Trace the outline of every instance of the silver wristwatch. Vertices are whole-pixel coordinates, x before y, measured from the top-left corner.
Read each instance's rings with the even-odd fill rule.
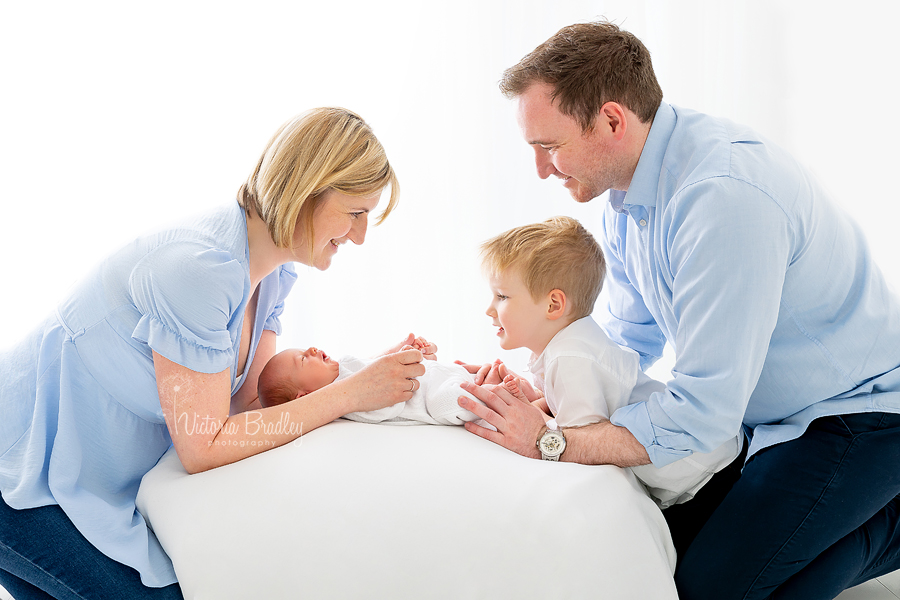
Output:
[[[550,419],[546,424],[547,425],[538,439],[536,445],[540,451],[543,460],[553,461],[557,461],[566,448],[566,441],[565,436],[554,419]]]

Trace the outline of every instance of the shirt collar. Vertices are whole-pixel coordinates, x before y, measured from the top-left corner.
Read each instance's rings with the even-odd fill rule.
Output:
[[[655,206],[657,201],[658,182],[663,169],[663,162],[671,136],[674,130],[677,120],[676,114],[673,107],[662,101],[655,115],[648,137],[643,148],[628,191],[611,190],[609,199],[613,208],[619,212],[623,211],[623,205],[634,205]]]

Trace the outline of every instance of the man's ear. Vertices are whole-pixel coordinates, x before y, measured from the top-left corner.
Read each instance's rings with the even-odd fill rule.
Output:
[[[300,398],[306,395],[308,392],[305,391],[301,389],[301,391],[300,389],[295,397],[295,399]]]
[[[553,289],[548,295],[548,301],[547,318],[551,320],[556,320],[565,315],[567,307],[567,299],[565,293],[559,289]]]
[[[627,115],[624,109],[619,103],[610,101],[605,104],[600,108],[597,126],[605,127],[616,141],[620,141],[624,138],[627,128]]]

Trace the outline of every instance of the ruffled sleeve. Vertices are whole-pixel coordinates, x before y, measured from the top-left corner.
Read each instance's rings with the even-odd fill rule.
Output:
[[[276,335],[280,335],[282,331],[282,327],[280,317],[283,312],[285,299],[297,280],[297,276],[291,264],[285,264],[280,267],[278,275],[278,289],[276,293],[275,305],[268,315],[264,325],[264,329],[274,331]]]
[[[234,341],[229,330],[234,320],[242,315],[249,288],[249,279],[243,265],[227,252],[195,242],[175,242],[160,247],[145,256],[134,268],[129,283],[134,304],[141,316],[131,335],[135,340],[145,343],[155,351],[170,360],[197,372],[218,374],[234,363]]]

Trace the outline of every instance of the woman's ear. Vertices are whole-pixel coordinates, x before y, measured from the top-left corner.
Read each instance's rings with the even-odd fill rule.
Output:
[[[548,296],[548,303],[547,318],[551,320],[556,320],[565,315],[567,306],[567,299],[565,293],[559,289],[553,289]]]

